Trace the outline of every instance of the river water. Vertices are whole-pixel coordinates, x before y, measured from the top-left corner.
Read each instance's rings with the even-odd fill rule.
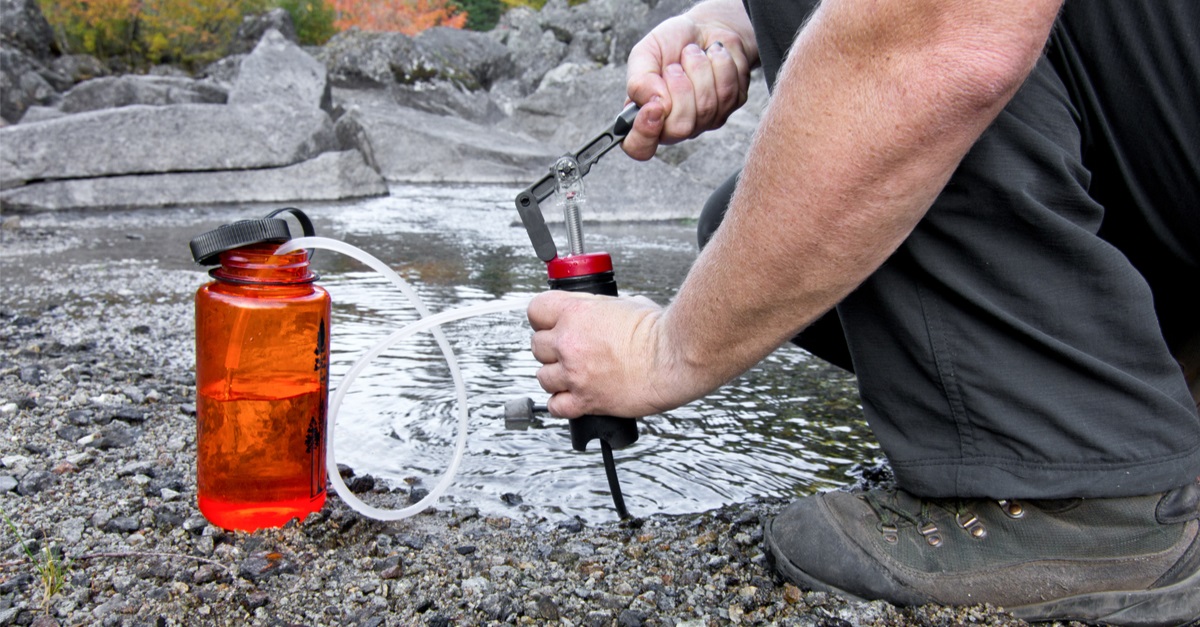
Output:
[[[698,512],[755,496],[795,496],[853,482],[855,465],[874,465],[882,456],[862,419],[852,377],[790,345],[775,352],[754,369],[712,395],[674,411],[639,420],[640,440],[615,454],[627,507],[633,515]],[[469,396],[470,434],[463,463],[443,502],[492,514],[601,521],[615,518],[597,442],[586,452],[572,451],[565,422],[551,417],[536,418],[521,429],[505,424],[503,404],[519,396],[545,401],[534,375],[538,365],[529,352],[530,329],[522,311],[460,321],[443,327],[461,366]],[[387,198],[300,206],[314,219],[319,235],[346,241],[381,259],[413,285],[434,312],[496,300],[528,297],[545,288],[545,271],[516,220],[514,189],[498,186],[397,186]],[[433,339],[425,333],[393,346],[364,370],[348,392],[339,417],[335,450],[338,461],[399,491],[433,487],[449,463],[456,431],[456,400],[450,374]],[[271,207],[213,207],[202,209],[23,216],[24,228],[75,229],[74,244],[38,259],[40,277],[54,264],[126,264],[165,272],[186,289],[160,291],[156,301],[174,300],[186,325],[187,296],[207,278],[188,263],[186,240],[221,223],[264,215]],[[347,257],[321,250],[314,263],[334,301],[331,370],[333,387],[361,354],[401,326],[419,317],[404,297],[377,274]],[[667,303],[696,255],[694,225],[682,223],[585,225],[587,249],[612,253],[622,294],[643,294]],[[11,252],[0,257],[14,283],[21,266]],[[565,235],[556,228],[555,239],[565,247]]]

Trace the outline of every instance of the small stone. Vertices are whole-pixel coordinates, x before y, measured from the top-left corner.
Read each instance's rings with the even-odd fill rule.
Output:
[[[182,523],[182,528],[186,531],[193,534],[198,535],[203,531],[208,524],[208,522],[202,514],[193,514]]]
[[[80,426],[86,426],[92,423],[93,419],[93,412],[90,410],[73,410],[67,413],[68,422],[73,425]]]
[[[501,495],[501,501],[507,505],[511,506],[515,506],[520,504],[523,502],[523,498],[519,494],[511,493],[505,493]]]
[[[5,493],[13,491],[18,487],[18,480],[10,475],[0,475],[0,493]]]
[[[64,460],[57,463],[51,470],[52,473],[59,476],[70,473],[75,473],[79,472],[79,467],[69,461]]]
[[[66,460],[80,468],[87,466],[93,463],[95,458],[93,454],[89,452],[82,452],[66,456]]]
[[[59,438],[68,442],[77,442],[87,434],[87,431],[82,427],[71,424],[72,425],[64,425],[56,429],[55,433]]]
[[[110,418],[131,424],[140,424],[146,420],[146,416],[144,411],[133,407],[126,406],[116,409],[112,414]]]
[[[466,556],[475,553],[478,548],[473,545],[462,545],[455,548],[455,550],[458,554]]]
[[[783,599],[789,604],[794,604],[800,602],[803,598],[803,592],[796,586],[790,583],[785,583],[783,586]]]
[[[106,429],[97,437],[87,444],[87,446],[101,450],[109,450],[128,447],[134,444],[140,435],[136,430],[118,427],[111,427]]]
[[[255,609],[266,606],[270,601],[270,596],[265,592],[256,590],[247,593],[243,600],[243,606],[248,610],[252,611]]]
[[[399,563],[385,568],[380,572],[381,579],[388,580],[397,579],[403,575],[403,569],[402,564]]]
[[[282,573],[295,573],[295,567],[279,553],[263,553],[253,555],[238,565],[238,576],[256,582],[263,580]]]
[[[50,488],[57,483],[57,476],[50,472],[38,470],[26,473],[19,481],[16,490],[20,495],[27,496],[38,493]]]
[[[43,378],[43,371],[37,366],[32,365],[28,366],[24,366],[19,369],[18,378],[20,381],[29,385],[41,385]]]
[[[131,461],[118,468],[115,476],[122,477],[139,474],[153,477],[155,475],[154,462],[148,461]]]
[[[558,527],[572,533],[577,533],[583,530],[583,522],[578,518],[573,518],[558,522]]]
[[[639,611],[631,609],[626,609],[621,611],[618,617],[618,627],[642,627],[646,615]]]
[[[491,527],[502,530],[511,528],[513,522],[511,518],[502,516],[498,517],[489,517],[484,520]]]
[[[355,476],[349,479],[346,483],[352,493],[360,494],[372,491],[376,484],[375,478],[369,475],[363,475],[361,476]]]
[[[103,527],[104,531],[118,533],[132,533],[139,530],[141,527],[140,523],[137,519],[130,516],[119,516],[111,519]]]
[[[192,578],[193,583],[201,585],[217,581],[223,572],[215,566],[210,564],[203,564],[194,571]]]

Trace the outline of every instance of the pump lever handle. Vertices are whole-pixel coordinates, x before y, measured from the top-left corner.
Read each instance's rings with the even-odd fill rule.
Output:
[[[557,250],[539,205],[555,192],[555,175],[551,172],[546,174],[516,196],[516,207],[539,259],[546,263],[557,256]],[[612,148],[620,144],[632,128],[634,119],[639,111],[639,106],[635,103],[630,103],[618,115],[610,126],[606,128],[573,153],[566,153],[578,162],[581,177],[586,175],[597,161]]]

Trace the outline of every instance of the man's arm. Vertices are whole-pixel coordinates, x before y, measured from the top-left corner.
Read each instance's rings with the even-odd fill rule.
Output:
[[[549,407],[555,415],[601,414],[638,416],[673,408],[703,395],[748,369],[848,294],[887,259],[921,219],[965,153],[1020,86],[1039,57],[1060,5],[1057,1],[883,0],[825,1],[797,37],[779,76],[724,222],[695,263],[672,305],[668,309],[636,308],[627,303],[546,294],[535,299],[528,312],[535,329],[534,354],[544,365],[538,379],[553,395]]]

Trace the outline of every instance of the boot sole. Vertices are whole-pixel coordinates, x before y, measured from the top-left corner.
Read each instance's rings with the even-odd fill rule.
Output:
[[[1200,625],[1200,570],[1186,579],[1170,586],[1142,591],[1119,591],[1084,594],[1051,601],[1003,609],[1015,617],[1029,622],[1073,620],[1122,627],[1183,627]],[[853,601],[864,602],[872,601],[817,579],[796,566],[776,544],[772,531],[773,519],[767,526],[764,534],[769,564],[794,583],[805,589],[836,594]]]

